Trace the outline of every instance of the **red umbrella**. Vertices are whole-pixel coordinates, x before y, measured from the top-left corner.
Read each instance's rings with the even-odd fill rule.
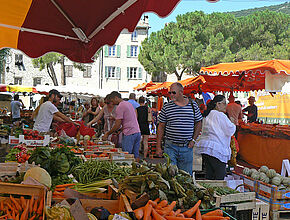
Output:
[[[163,17],[169,14],[180,0],[117,0],[113,1],[103,0],[88,0],[84,1],[76,0],[65,1],[55,0],[0,0],[1,9],[0,24],[0,48],[8,47],[13,48],[20,49],[29,56],[35,58],[52,51],[61,53],[65,55],[73,61],[87,63],[93,61],[91,59],[99,48],[106,44],[113,45],[122,30],[125,28],[132,32],[140,19],[144,12],[154,12]]]

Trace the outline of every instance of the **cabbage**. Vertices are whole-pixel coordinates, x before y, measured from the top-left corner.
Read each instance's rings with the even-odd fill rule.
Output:
[[[30,177],[49,188],[51,187],[51,177],[48,172],[44,169],[39,167],[34,167],[30,169],[29,169],[24,176],[24,181],[29,177]]]

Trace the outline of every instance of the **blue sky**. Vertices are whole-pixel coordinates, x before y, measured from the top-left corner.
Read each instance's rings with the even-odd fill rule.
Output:
[[[215,3],[210,3],[205,0],[182,0],[171,13],[166,18],[162,18],[157,15],[153,13],[146,13],[149,17],[149,26],[150,24],[149,34],[156,31],[162,29],[167,22],[176,21],[176,16],[180,14],[184,14],[188,12],[197,11],[203,11],[208,14],[214,12],[223,12],[236,11],[253,8],[275,5],[284,3],[290,0],[283,0],[285,1],[277,0],[221,0]]]

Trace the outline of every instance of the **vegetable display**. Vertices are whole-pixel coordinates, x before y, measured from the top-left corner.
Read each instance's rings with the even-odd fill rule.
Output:
[[[114,178],[118,181],[122,179],[130,174],[131,168],[123,167],[117,165],[116,163],[107,161],[93,160],[89,160],[80,164],[76,166],[73,168],[72,173],[78,182],[84,184],[91,183],[99,180],[110,179]]]
[[[131,175],[124,177],[126,178],[119,183],[119,188],[122,193],[126,194],[127,190],[133,191],[138,195],[142,195],[145,191],[149,196],[152,201],[153,200],[159,198],[166,200],[170,202],[177,201],[177,207],[186,209],[193,206],[199,200],[201,200],[201,209],[208,209],[213,207],[215,202],[213,189],[209,190],[198,186],[194,184],[191,176],[183,170],[179,170],[175,165],[170,164],[169,158],[167,158],[167,164],[162,164],[160,163],[156,165],[152,164],[148,164],[143,161],[142,164],[136,163],[132,163],[132,170]]]
[[[27,161],[30,157],[31,151],[28,151],[25,144],[19,144],[21,145],[14,146],[6,156],[6,161],[16,161],[20,163],[23,163]]]

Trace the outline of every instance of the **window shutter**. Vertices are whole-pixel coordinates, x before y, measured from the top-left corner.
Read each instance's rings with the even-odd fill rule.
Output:
[[[130,67],[127,67],[127,78],[130,79]]]
[[[131,57],[131,46],[129,45],[127,45],[127,57]]]
[[[143,68],[139,67],[138,76],[139,79],[142,79],[142,69]]]
[[[107,80],[108,76],[108,66],[105,66],[105,77]]]
[[[108,45],[104,46],[104,56],[107,57],[108,57],[109,52],[108,51],[108,46],[106,46]]]
[[[121,68],[120,67],[116,67],[116,78],[119,79],[121,78]]]
[[[138,49],[137,54],[137,58],[140,53],[141,51],[141,46],[139,46]]]
[[[121,46],[119,45],[117,45],[117,57],[120,58],[121,56]]]

